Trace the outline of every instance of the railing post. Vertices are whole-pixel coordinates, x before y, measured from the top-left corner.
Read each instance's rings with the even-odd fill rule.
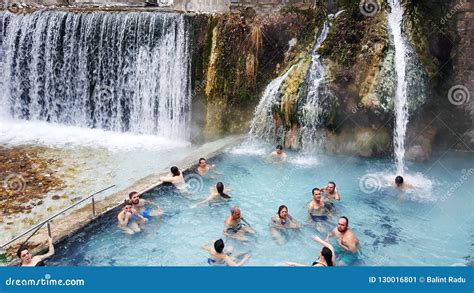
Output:
[[[94,218],[96,215],[95,204],[95,200],[93,195],[92,197],[92,208]]]
[[[51,239],[52,237],[50,222],[47,223],[48,233],[48,235]]]

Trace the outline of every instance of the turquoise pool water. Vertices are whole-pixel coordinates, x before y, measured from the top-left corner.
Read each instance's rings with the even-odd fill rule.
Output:
[[[184,196],[170,187],[158,188],[144,195],[162,206],[166,213],[162,219],[154,219],[147,223],[143,232],[132,236],[122,234],[116,227],[116,212],[93,223],[78,233],[57,245],[56,254],[47,265],[112,266],[128,265],[163,266],[207,266],[207,252],[199,247],[204,243],[222,237],[223,223],[231,207],[236,205],[241,207],[242,215],[259,232],[246,243],[240,243],[231,239],[226,240],[226,246],[233,246],[237,253],[251,251],[252,255],[247,265],[258,266],[274,266],[289,261],[311,264],[318,256],[321,246],[311,240],[311,235],[327,236],[316,230],[313,224],[303,225],[300,231],[288,234],[285,244],[278,245],[270,235],[269,220],[277,211],[279,205],[284,204],[288,206],[290,214],[302,224],[307,222],[306,204],[311,198],[311,189],[316,186],[323,186],[330,180],[335,181],[342,200],[336,203],[336,215],[328,220],[327,226],[333,228],[338,216],[345,215],[350,219],[350,226],[359,238],[361,250],[360,260],[353,265],[430,265],[443,266],[472,264],[474,233],[472,226],[473,217],[474,163],[472,154],[460,153],[441,153],[428,162],[407,164],[408,171],[405,178],[418,187],[408,192],[398,192],[384,182],[385,178],[392,178],[393,161],[386,159],[372,159],[353,157],[320,155],[310,156],[288,151],[289,162],[282,166],[267,164],[262,158],[272,150],[272,146],[257,144],[244,144],[233,148],[211,161],[223,175],[217,176],[218,180],[233,189],[231,202],[207,205],[194,209],[189,208],[195,203],[207,197],[209,186],[215,185],[217,179],[205,178],[202,182],[194,178],[191,189],[195,191],[193,195]]]

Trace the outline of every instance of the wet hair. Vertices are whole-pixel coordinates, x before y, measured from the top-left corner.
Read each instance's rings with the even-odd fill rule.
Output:
[[[313,195],[315,191],[321,191],[321,189],[319,188],[314,188],[312,189],[312,193]]]
[[[199,163],[201,163],[202,160],[206,161],[206,159],[204,158],[200,158],[198,162]]]
[[[18,249],[16,255],[17,253],[18,258],[21,258],[21,252],[24,250],[28,250],[28,247],[24,244],[22,244]]]
[[[138,194],[138,192],[134,191],[132,192],[130,192],[129,195],[129,199],[130,199],[136,194]]]
[[[341,216],[340,219],[345,219],[346,221],[346,225],[348,228],[349,224],[349,219],[345,216]]]
[[[178,176],[181,174],[178,168],[179,167],[173,166],[172,166],[170,170],[171,170],[171,172],[173,175],[173,177]]]
[[[321,253],[326,262],[328,266],[334,266],[333,262],[332,261],[333,254],[331,250],[327,247],[323,247],[321,251]]]
[[[335,189],[336,186],[336,183],[332,181],[329,181],[328,184],[333,184]]]
[[[282,144],[281,146],[280,144],[276,146],[276,149],[281,150],[283,150]]]
[[[279,217],[281,212],[284,208],[285,209],[288,211],[288,210],[287,206],[283,205],[280,205],[278,209],[278,213],[277,213]]]
[[[398,184],[403,184],[404,180],[402,176],[397,176],[395,179],[395,183]]]
[[[219,239],[214,242],[214,248],[217,253],[222,253],[224,249],[224,241],[221,239]]]
[[[233,206],[235,207],[232,207],[230,211],[231,211],[231,214],[234,214],[235,210],[240,208],[237,206]]]
[[[124,207],[128,205],[133,205],[131,201],[129,199],[125,199],[127,200],[124,200],[123,207]]]
[[[216,185],[216,189],[220,196],[227,199],[231,198],[228,194],[224,193],[224,184],[222,182],[218,182]]]

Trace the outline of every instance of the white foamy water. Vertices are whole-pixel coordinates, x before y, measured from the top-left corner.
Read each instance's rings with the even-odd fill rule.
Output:
[[[289,163],[295,165],[301,166],[304,167],[308,167],[320,165],[320,162],[318,158],[313,156],[306,155],[302,154],[304,155],[298,155],[294,157],[289,159]]]
[[[126,150],[156,150],[171,149],[177,147],[185,147],[190,144],[187,142],[178,140],[174,141],[166,138],[152,135],[142,135],[131,133],[123,133],[101,130],[103,129],[91,129],[72,126],[68,126],[38,121],[28,121],[0,120],[0,144],[12,146],[25,145],[27,144],[58,148],[65,148],[78,146],[96,148],[104,148],[111,151]]]
[[[398,0],[390,0],[391,12],[388,16],[388,24],[394,40],[395,52],[395,67],[397,78],[397,85],[395,97],[395,119],[394,142],[394,148],[396,171],[399,174],[404,174],[404,168],[405,142],[406,131],[408,120],[407,95],[406,66],[407,49],[402,34],[403,8]]]
[[[230,153],[238,155],[248,155],[261,156],[268,155],[272,152],[268,149],[268,145],[265,144],[261,142],[259,142],[255,140],[248,140],[238,145],[229,150],[229,154]]]

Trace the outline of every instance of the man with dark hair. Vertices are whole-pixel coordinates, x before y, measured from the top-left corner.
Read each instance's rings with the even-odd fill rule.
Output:
[[[45,266],[44,262],[43,261],[48,258],[52,256],[55,252],[53,243],[51,237],[48,237],[48,242],[49,248],[47,253],[42,255],[37,255],[33,257],[32,257],[27,246],[23,245],[21,245],[19,249],[17,251],[17,255],[21,262],[21,266]]]
[[[336,189],[336,183],[332,181],[329,181],[327,185],[325,187],[321,188],[326,198],[331,201],[334,200],[338,201],[340,200],[340,196],[337,190]]]
[[[275,150],[271,153],[267,159],[268,162],[280,163],[281,164],[286,162],[287,160],[287,156],[285,152],[283,150],[283,146],[279,144],[280,145],[277,145]]]
[[[209,265],[220,265],[237,266],[241,266],[248,261],[250,257],[249,253],[242,254],[241,260],[238,263],[237,260],[229,256],[224,250],[225,245],[223,239],[219,239],[214,242],[214,248],[211,248],[207,243],[202,245],[201,247],[209,252],[210,256],[208,260]]]
[[[131,211],[135,217],[141,219],[141,222],[146,222],[149,218],[154,217],[158,217],[162,215],[163,214],[163,210],[156,204],[154,202],[143,199],[140,198],[138,192],[134,191],[129,194],[129,199],[132,205],[132,209]],[[145,208],[145,205],[152,205],[156,207],[154,210]]]
[[[344,216],[339,218],[336,228],[328,234],[327,238],[334,236],[338,239],[338,244],[343,250],[348,252],[355,253],[358,251],[358,240],[356,236],[353,231],[349,229],[349,219]]]
[[[395,185],[397,188],[404,189],[409,188],[413,188],[413,185],[410,184],[405,182],[403,177],[401,176],[396,176],[395,181]]]
[[[214,165],[207,164],[207,162],[205,158],[200,158],[198,164],[198,166],[197,171],[200,176],[206,176],[208,173],[210,171],[216,166]]]
[[[131,200],[125,200],[122,209],[117,216],[118,224],[118,228],[124,232],[124,233],[132,235],[133,234],[137,232],[140,232],[141,230],[137,222],[133,219],[134,217],[132,209],[133,207]],[[132,196],[139,193],[133,192],[131,194]],[[135,218],[137,217],[136,215]]]

